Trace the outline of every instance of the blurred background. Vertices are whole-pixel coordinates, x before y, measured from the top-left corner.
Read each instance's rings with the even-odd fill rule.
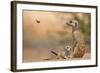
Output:
[[[91,14],[87,13],[81,13],[73,12],[75,13],[69,12],[57,12],[41,11],[32,11],[24,10],[23,13],[23,62],[41,61],[43,61],[43,59],[49,58],[51,55],[50,51],[52,50],[57,52],[62,50],[62,48],[66,45],[71,45],[72,43],[72,28],[66,25],[66,22],[72,19],[75,19],[79,21],[80,30],[83,35],[85,39],[85,41],[88,47],[87,51],[89,56],[90,56],[90,45],[91,29]]]

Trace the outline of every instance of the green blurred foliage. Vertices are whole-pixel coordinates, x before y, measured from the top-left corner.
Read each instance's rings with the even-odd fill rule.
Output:
[[[90,44],[91,30],[91,14],[89,13],[74,13],[73,15],[75,19],[79,21],[80,27],[80,29],[85,38],[86,42],[86,43]]]

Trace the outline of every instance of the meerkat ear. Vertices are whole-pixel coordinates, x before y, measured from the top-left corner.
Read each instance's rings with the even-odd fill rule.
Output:
[[[76,28],[79,28],[79,24],[78,21],[74,23]]]

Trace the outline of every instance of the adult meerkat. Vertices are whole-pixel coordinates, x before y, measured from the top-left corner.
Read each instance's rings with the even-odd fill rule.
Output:
[[[86,45],[84,40],[84,36],[81,32],[79,26],[79,22],[76,20],[69,20],[66,24],[71,27],[72,27],[72,34],[73,40],[72,53],[72,57],[75,58],[80,58],[84,56],[86,49]]]

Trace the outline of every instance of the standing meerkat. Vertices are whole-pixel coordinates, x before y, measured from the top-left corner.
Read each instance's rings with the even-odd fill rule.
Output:
[[[72,57],[75,58],[80,58],[84,56],[86,50],[86,46],[84,38],[84,36],[81,32],[79,26],[79,22],[76,20],[69,20],[66,24],[71,27],[72,27],[72,34],[73,40],[72,53]]]

